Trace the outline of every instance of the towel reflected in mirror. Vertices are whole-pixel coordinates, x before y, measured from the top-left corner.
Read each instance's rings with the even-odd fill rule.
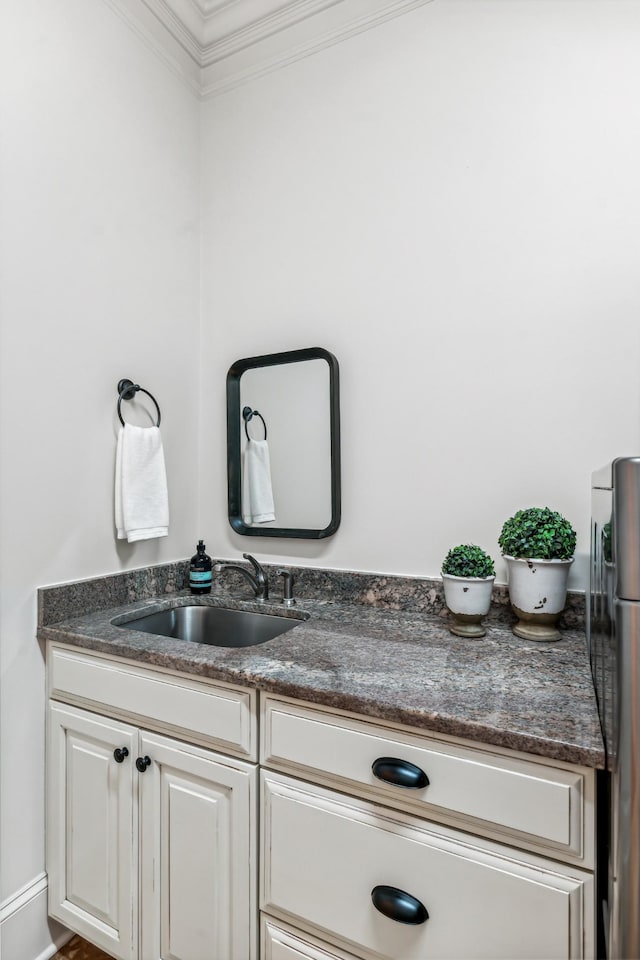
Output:
[[[249,439],[245,448],[242,475],[242,513],[243,521],[247,525],[268,523],[275,520],[275,508],[273,494],[268,443],[266,440],[257,440]]]

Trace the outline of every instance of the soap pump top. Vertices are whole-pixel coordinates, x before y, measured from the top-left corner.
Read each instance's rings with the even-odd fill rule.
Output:
[[[195,594],[210,593],[212,581],[212,560],[206,553],[206,548],[202,539],[198,541],[196,554],[191,558],[189,574],[189,584],[191,592]]]

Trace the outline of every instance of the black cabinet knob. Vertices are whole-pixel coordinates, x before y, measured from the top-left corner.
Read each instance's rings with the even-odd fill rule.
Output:
[[[143,757],[138,757],[136,760],[136,768],[140,773],[144,773],[148,767],[151,763],[151,759],[147,756]]]
[[[373,904],[378,911],[394,921],[412,925],[418,925],[425,922],[429,917],[427,910],[419,900],[406,892],[394,887],[386,885],[378,885],[371,891],[371,897]]]
[[[122,763],[129,754],[127,746],[122,748],[116,748],[114,751],[114,758],[117,763]]]
[[[412,789],[420,789],[429,785],[428,775],[419,767],[414,764],[402,759],[387,757],[383,757],[375,760],[372,766],[373,775],[380,780],[400,787]]]

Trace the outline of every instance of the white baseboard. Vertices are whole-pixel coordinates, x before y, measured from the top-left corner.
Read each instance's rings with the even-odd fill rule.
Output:
[[[47,875],[43,873],[0,904],[0,957],[4,960],[49,960],[71,938],[72,933],[56,922],[47,917]]]
[[[64,930],[64,935],[59,938],[33,960],[49,960],[58,953],[58,951],[75,935],[70,931]]]

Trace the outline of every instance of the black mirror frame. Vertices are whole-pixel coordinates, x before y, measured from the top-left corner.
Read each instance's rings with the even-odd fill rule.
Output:
[[[339,527],[341,516],[339,367],[336,357],[324,348],[314,347],[277,353],[238,360],[228,370],[226,385],[227,407],[227,436],[228,516],[231,527],[240,535],[282,538],[319,539],[333,535]],[[324,359],[329,365],[330,383],[331,509],[331,522],[324,529],[272,527],[266,528],[247,526],[242,519],[241,506],[241,430],[240,379],[243,373],[250,369],[304,361],[312,359]]]

